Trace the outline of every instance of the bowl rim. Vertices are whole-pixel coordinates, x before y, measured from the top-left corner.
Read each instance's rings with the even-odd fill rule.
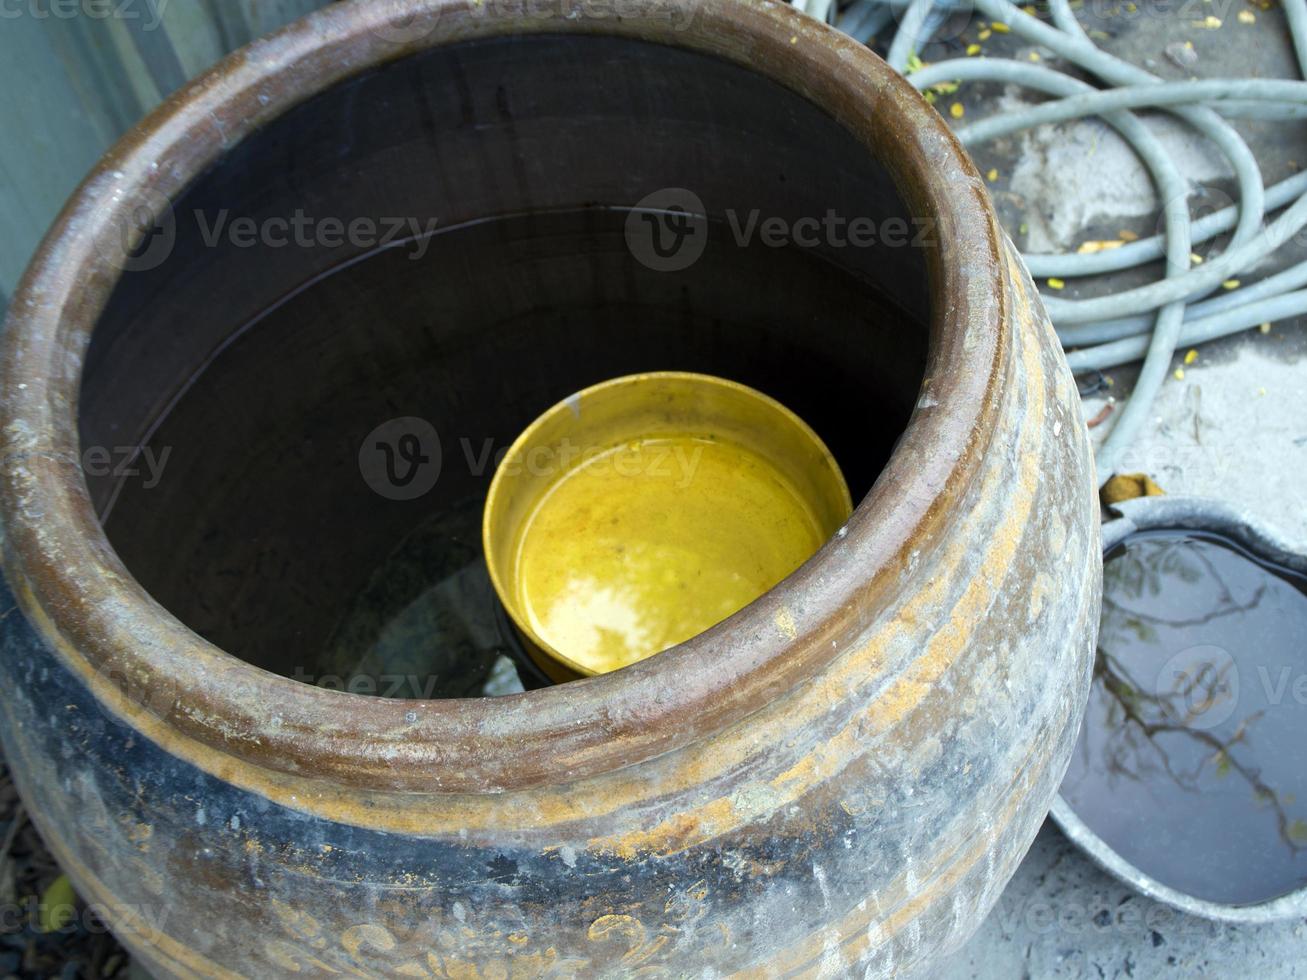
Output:
[[[733,380],[700,372],[667,370],[639,372],[605,380],[586,387],[558,401],[542,412],[511,443],[493,477],[486,496],[482,525],[482,547],[492,586],[506,614],[528,644],[534,645],[549,659],[577,677],[596,676],[600,673],[572,659],[543,638],[529,623],[516,602],[509,599],[516,593],[509,580],[511,568],[501,569],[495,558],[494,542],[502,530],[495,521],[497,503],[510,478],[505,464],[527,451],[536,433],[559,417],[579,410],[584,401],[614,390],[658,381],[672,381],[725,390],[766,407],[807,439],[813,449],[820,451],[840,493],[845,522],[853,510],[852,499],[843,472],[825,442],[802,417],[778,400],[755,388]],[[617,448],[615,443],[604,448]]]
[[[0,415],[6,464],[0,476],[0,518],[5,530],[4,571],[21,609],[42,639],[110,713],[184,760],[235,783],[282,786],[288,776],[309,777],[322,786],[421,793],[501,793],[593,777],[642,763],[734,725],[797,687],[849,647],[903,589],[910,554],[932,552],[956,519],[996,425],[1014,331],[1004,241],[980,175],[942,119],[907,82],[865,46],[783,4],[712,0],[666,0],[614,18],[561,17],[547,8],[504,17],[468,0],[348,1],[328,6],[231,55],[162,104],[103,157],[54,222],[12,298],[0,349]],[[231,146],[301,102],[354,75],[439,45],[521,34],[613,36],[692,50],[760,73],[815,104],[851,133],[890,176],[909,211],[934,223],[925,254],[931,307],[927,364],[917,405],[888,464],[840,534],[780,585],[709,632],[620,671],[504,698],[442,701],[389,700],[315,688],[254,667],[202,640],[157,603],[121,564],[95,518],[80,465],[77,408],[82,362],[90,335],[118,277],[113,253],[140,203],[172,199]],[[280,794],[302,807],[312,804],[287,790]]]

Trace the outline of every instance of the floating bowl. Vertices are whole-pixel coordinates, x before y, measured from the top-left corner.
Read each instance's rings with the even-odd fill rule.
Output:
[[[620,378],[584,390],[555,405],[527,428],[509,449],[492,482],[485,509],[483,545],[492,582],[536,663],[557,681],[616,670],[688,640],[729,617],[792,573],[844,524],[853,506],[839,466],[816,432],[777,401],[743,385],[706,375],[660,372]]]

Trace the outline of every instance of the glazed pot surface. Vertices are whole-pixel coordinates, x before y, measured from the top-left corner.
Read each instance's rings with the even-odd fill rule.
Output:
[[[912,972],[961,943],[993,904],[1049,808],[1082,712],[1098,614],[1099,558],[1092,464],[1071,379],[1033,289],[998,227],[978,175],[930,107],[865,48],[785,8],[724,2],[643,10],[628,17],[504,17],[456,3],[337,4],[228,60],[141,125],[92,174],[47,238],[12,305],[3,351],[5,578],[22,615],[7,617],[0,689],[5,753],[53,851],[137,955],[160,975],[577,975]],[[367,697],[313,686],[342,656],[381,655],[387,628],[490,607],[474,526],[493,467],[473,465],[560,397],[608,376],[669,368],[723,374],[775,396],[813,425],[846,472],[858,508],[815,557],[766,595],[704,634],[620,672],[502,698]],[[441,472],[419,497],[368,481],[359,448],[394,419],[425,420],[440,440]],[[678,269],[628,235],[628,215],[666,212],[669,188],[702,201],[704,250]],[[771,216],[793,229],[830,211],[874,221],[875,244],[740,241],[738,222]],[[437,219],[402,248],[323,233],[323,220]],[[212,232],[223,210],[264,230],[300,211],[319,224],[294,248]],[[172,451],[154,483],[93,469],[86,449]],[[496,648],[497,625],[477,613],[446,629],[461,640],[425,652],[467,663]],[[146,209],[164,236],[123,238]]]

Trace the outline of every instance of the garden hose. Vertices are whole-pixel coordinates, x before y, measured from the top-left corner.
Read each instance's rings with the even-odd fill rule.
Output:
[[[1179,344],[1194,345],[1307,311],[1307,261],[1243,287],[1231,284],[1307,227],[1307,171],[1267,187],[1252,152],[1227,119],[1283,120],[1307,118],[1307,81],[1241,78],[1168,82],[1097,47],[1076,20],[1067,0],[1047,0],[1050,25],[1006,0],[856,0],[835,17],[835,25],[866,44],[896,23],[886,60],[922,91],[944,84],[980,81],[1018,85],[1053,97],[1022,111],[1000,114],[955,130],[966,146],[1041,125],[1098,115],[1122,136],[1146,168],[1162,203],[1163,232],[1089,254],[1022,254],[1031,277],[1075,278],[1117,272],[1165,258],[1165,274],[1151,283],[1081,300],[1042,297],[1075,372],[1094,371],[1143,360],[1135,388],[1097,454],[1100,485],[1115,475],[1118,461],[1142,428]],[[1155,136],[1133,113],[1141,109],[1165,111],[1213,143],[1234,169],[1237,203],[1194,221],[1188,209],[1189,186]],[[1028,41],[1046,48],[1103,83],[1103,89],[1040,65],[999,58],[966,57],[924,66],[916,57],[951,15],[978,12]],[[1282,0],[1300,72],[1307,78],[1307,0]],[[1190,264],[1192,246],[1231,232],[1223,251],[1200,264]]]

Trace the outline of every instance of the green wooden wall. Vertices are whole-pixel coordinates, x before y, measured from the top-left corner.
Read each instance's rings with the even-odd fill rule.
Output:
[[[64,201],[108,146],[164,97],[226,53],[322,5],[329,0],[0,0],[0,309],[6,302],[37,244]]]

